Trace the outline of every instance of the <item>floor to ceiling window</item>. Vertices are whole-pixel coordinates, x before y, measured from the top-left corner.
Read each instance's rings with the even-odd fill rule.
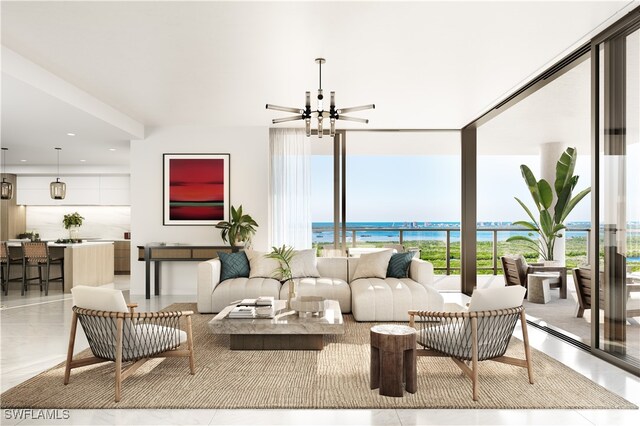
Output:
[[[598,126],[597,139],[597,213],[599,220],[598,239],[593,242],[600,248],[593,261],[591,278],[595,283],[593,289],[598,298],[593,297],[592,306],[600,308],[592,313],[596,352],[613,357],[639,371],[640,363],[640,172],[640,37],[639,21],[632,27],[608,38],[594,47],[598,57],[597,76],[597,120]]]
[[[460,246],[460,158],[459,131],[347,131],[344,139],[346,150],[344,198],[346,214],[344,228],[345,252],[351,254],[378,248],[403,246],[408,250],[420,250],[420,257],[434,263],[437,287],[442,290],[459,290]],[[334,248],[335,202],[341,203],[342,194],[334,197],[336,187],[340,192],[342,185],[335,186],[336,179],[341,182],[340,169],[336,178],[334,171],[336,166],[332,139],[314,140],[312,149],[313,239],[321,254]]]
[[[589,315],[577,315],[578,297],[572,278],[572,269],[588,265],[588,237],[591,226],[590,195],[583,198],[562,222],[567,228],[556,241],[553,256],[542,246],[542,254],[529,243],[521,241],[508,241],[510,237],[519,236],[529,237],[536,242],[541,241],[540,232],[525,230],[517,221],[533,221],[516,199],[520,200],[528,207],[537,223],[542,224],[541,213],[522,174],[521,166],[526,165],[538,181],[544,178],[550,185],[553,198],[547,210],[553,215],[559,192],[555,188],[557,162],[567,147],[574,148],[577,153],[574,174],[578,179],[573,191],[573,197],[591,185],[590,151],[590,59],[586,53],[565,72],[521,101],[478,128],[477,244],[478,286],[505,285],[501,256],[523,255],[528,266],[552,258],[556,264],[567,268],[566,295],[552,284],[541,303],[533,297],[525,303],[526,312],[532,321],[561,333],[586,345],[590,344],[591,332]]]
[[[459,290],[460,244],[459,232],[460,222],[460,160],[459,133],[455,131],[397,131],[393,132],[377,131],[348,131],[346,141],[346,213],[349,244],[351,248],[380,248],[401,245],[408,250],[419,250],[421,258],[430,261],[434,266],[437,277],[435,284],[440,290],[449,289]]]

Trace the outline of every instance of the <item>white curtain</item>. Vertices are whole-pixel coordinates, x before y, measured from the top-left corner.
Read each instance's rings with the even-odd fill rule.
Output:
[[[306,137],[305,129],[270,129],[270,181],[271,195],[270,199],[271,215],[271,245],[276,246],[287,245],[299,249],[311,248],[312,242],[310,197],[310,158],[311,154],[310,145],[310,138]]]

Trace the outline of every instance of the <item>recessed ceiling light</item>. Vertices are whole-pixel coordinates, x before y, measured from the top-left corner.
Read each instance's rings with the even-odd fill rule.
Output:
[[[109,151],[113,151],[112,152],[117,150],[114,148],[109,148]]]
[[[25,159],[21,159],[20,162],[27,162],[27,160]]]
[[[69,136],[74,136],[77,134],[73,133],[70,132],[66,134]]]
[[[86,160],[84,159],[82,159],[78,161],[82,162],[86,162]]]

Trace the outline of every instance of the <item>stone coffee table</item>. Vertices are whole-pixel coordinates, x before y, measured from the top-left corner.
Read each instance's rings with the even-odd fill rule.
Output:
[[[344,325],[339,303],[334,300],[325,300],[325,311],[323,317],[314,317],[300,318],[295,310],[285,310],[286,300],[275,300],[275,317],[271,319],[230,319],[226,316],[236,305],[231,305],[225,308],[208,323],[209,329],[212,334],[230,334],[230,349],[235,350],[322,350],[324,344],[323,336],[327,334],[344,334]]]

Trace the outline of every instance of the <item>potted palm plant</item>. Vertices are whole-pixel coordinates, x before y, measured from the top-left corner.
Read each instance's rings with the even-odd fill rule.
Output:
[[[243,213],[242,205],[236,209],[231,205],[231,217],[229,221],[222,221],[216,224],[215,227],[221,230],[221,236],[224,242],[230,244],[232,248],[236,248],[239,246],[250,244],[251,239],[256,232],[256,228],[259,226],[251,216]]]
[[[520,166],[523,178],[530,192],[538,212],[538,218],[536,218],[530,209],[518,198],[514,197],[527,214],[531,221],[517,221],[512,224],[524,227],[533,232],[529,232],[527,236],[518,235],[509,237],[507,241],[515,241],[523,243],[528,247],[536,250],[544,261],[554,261],[554,248],[556,239],[562,237],[561,231],[566,228],[564,221],[577,204],[590,192],[590,187],[583,190],[572,198],[572,193],[580,177],[573,174],[577,156],[577,149],[569,147],[561,156],[556,165],[556,175],[553,187],[544,179],[537,180],[531,170],[525,165]],[[535,232],[539,234],[539,239],[533,239]],[[552,204],[555,197],[555,205]]]
[[[282,276],[282,282],[285,283],[289,280],[289,287],[287,307],[291,309],[291,300],[295,299],[296,295],[295,290],[295,282],[292,278],[291,265],[290,263],[295,253],[293,247],[289,247],[285,245],[281,247],[272,247],[272,252],[268,253],[266,257],[280,261],[280,266],[275,273]]]

